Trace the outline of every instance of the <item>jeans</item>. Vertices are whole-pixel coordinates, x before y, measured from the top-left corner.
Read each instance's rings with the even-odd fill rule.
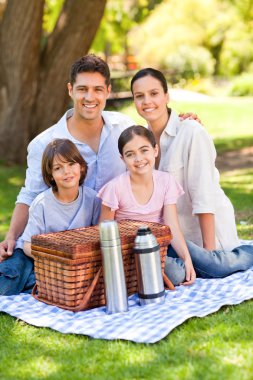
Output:
[[[33,259],[32,259],[25,255],[22,249],[15,249],[12,255],[4,261],[0,263],[0,295],[14,295],[18,294],[22,292],[27,293],[31,293],[32,289],[35,284],[35,275],[34,270]]]
[[[244,245],[234,248],[232,251],[218,250],[209,251],[196,245],[190,241],[186,241],[187,245],[197,277],[206,278],[220,278],[225,277],[235,272],[249,269],[253,264],[253,245]],[[171,245],[168,248],[165,267],[165,272],[175,286],[185,281],[185,269],[184,262],[180,259]]]

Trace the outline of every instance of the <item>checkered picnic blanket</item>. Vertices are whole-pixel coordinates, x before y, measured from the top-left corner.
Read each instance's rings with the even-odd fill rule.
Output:
[[[175,327],[192,317],[203,317],[218,310],[225,305],[234,305],[253,298],[253,267],[247,271],[237,273],[222,279],[197,279],[193,285],[188,287],[184,286],[177,287],[175,291],[167,291],[164,305],[152,304],[145,306],[139,306],[136,294],[129,298],[129,312],[107,315],[105,307],[75,313],[42,303],[34,299],[31,295],[23,294],[15,296],[0,296],[0,311],[7,313],[32,325],[40,327],[48,327],[63,333],[71,333],[87,335],[94,338],[113,340],[118,339],[128,340],[140,343],[154,343],[160,340],[170,333]]]

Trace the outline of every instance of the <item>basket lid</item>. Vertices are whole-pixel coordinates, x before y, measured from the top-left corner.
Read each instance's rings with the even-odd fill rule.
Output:
[[[85,227],[69,230],[58,232],[35,235],[32,238],[32,249],[53,254],[55,250],[59,256],[60,251],[64,254],[84,254],[93,251],[100,250],[99,227],[97,224],[97,226]],[[122,245],[133,243],[135,237],[138,229],[144,223],[140,221],[125,220],[118,223],[121,241]],[[164,236],[171,238],[170,227],[157,223],[149,222],[144,222],[151,230],[154,235],[158,238]]]

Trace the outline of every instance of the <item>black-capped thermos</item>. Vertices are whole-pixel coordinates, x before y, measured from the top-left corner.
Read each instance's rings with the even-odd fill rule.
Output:
[[[116,221],[110,220],[105,220],[99,224],[100,240],[100,244],[102,253],[103,265],[103,271],[105,287],[106,303],[106,310],[108,314],[124,312],[128,310],[128,302],[126,284],[123,263],[121,248],[121,244],[118,226]]]
[[[140,305],[144,305],[152,303],[163,303],[165,299],[165,292],[163,279],[162,275],[160,253],[160,247],[155,237],[152,233],[149,227],[145,226],[141,226],[138,230],[135,240],[134,248],[136,268],[137,273],[138,289],[138,293]]]

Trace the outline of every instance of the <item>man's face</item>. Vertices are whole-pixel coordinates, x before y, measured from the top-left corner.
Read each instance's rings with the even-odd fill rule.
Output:
[[[77,74],[76,80],[72,86],[69,82],[68,85],[69,94],[73,101],[74,107],[74,115],[82,119],[91,121],[101,118],[101,114],[106,104],[106,100],[110,94],[111,86],[107,86],[105,82],[105,78],[101,74],[97,72],[85,72]]]

